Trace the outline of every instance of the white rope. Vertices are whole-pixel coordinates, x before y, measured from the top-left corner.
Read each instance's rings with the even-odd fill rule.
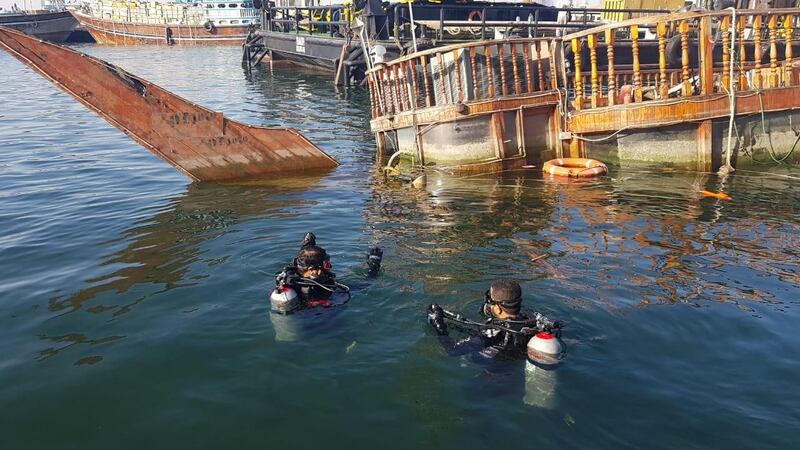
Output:
[[[735,171],[731,164],[732,146],[732,135],[735,117],[736,85],[734,78],[734,63],[733,58],[736,39],[736,10],[732,6],[731,10],[732,14],[732,22],[730,28],[731,37],[730,50],[731,60],[729,66],[729,77],[730,89],[728,93],[730,101],[730,114],[727,141],[726,160],[725,164],[719,169],[719,174],[724,175]],[[743,55],[736,55],[740,58]]]

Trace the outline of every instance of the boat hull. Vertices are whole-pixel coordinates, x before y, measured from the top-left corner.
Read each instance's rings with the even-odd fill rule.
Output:
[[[335,168],[338,163],[294,129],[251,126],[226,118],[220,113],[202,107],[169,92],[114,65],[67,48],[41,41],[19,32],[0,27],[0,47],[42,75],[114,126],[190,178],[197,181],[235,181],[281,176],[292,176],[309,171],[322,172]]]
[[[206,46],[223,45],[242,45],[250,30],[250,25],[234,26],[219,26],[208,30],[203,26],[171,24],[146,24],[98,19],[77,12],[73,12],[74,17],[91,35],[97,43],[111,45],[202,45]]]
[[[0,16],[0,26],[14,29],[47,41],[54,42],[65,42],[70,35],[78,26],[77,20],[67,11],[61,11],[63,12],[6,15]]]

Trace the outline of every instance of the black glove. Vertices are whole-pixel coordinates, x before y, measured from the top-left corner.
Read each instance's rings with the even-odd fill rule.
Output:
[[[301,248],[302,249],[309,246],[316,246],[316,238],[314,234],[310,232],[305,234]]]
[[[378,247],[374,247],[369,250],[367,257],[368,272],[370,276],[374,276],[380,271],[383,253],[383,251]]]
[[[444,313],[442,308],[437,304],[433,304],[428,306],[428,322],[435,330],[438,335],[442,336],[448,334],[447,328],[444,322]]]

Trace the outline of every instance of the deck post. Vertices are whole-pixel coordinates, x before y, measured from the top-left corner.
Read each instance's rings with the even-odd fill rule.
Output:
[[[590,34],[587,38],[587,42],[590,53],[590,75],[592,92],[591,93],[591,104],[592,108],[596,108],[598,106],[599,88],[597,61],[596,42],[597,38],[595,34]]]
[[[709,95],[713,93],[713,50],[714,42],[712,34],[711,17],[705,16],[700,19],[698,39],[699,51],[699,70],[701,90],[701,95]]]
[[[633,75],[634,99],[635,102],[642,102],[642,84],[640,68],[638,37],[638,26],[633,24],[630,28],[631,41],[632,45],[633,69]]]
[[[660,99],[664,99],[668,97],[668,91],[666,71],[666,24],[660,21],[657,25],[658,48],[659,58],[659,63],[658,90]],[[688,72],[688,66],[684,65],[684,69]],[[683,63],[688,65],[688,60]],[[683,41],[684,36],[682,36]]]
[[[614,34],[615,30],[607,29],[605,32],[605,41],[607,46],[608,72],[608,105],[612,106],[616,104],[616,85],[614,65]]]
[[[787,15],[784,19],[784,34],[786,42],[785,47],[784,75],[783,80],[783,86],[792,86],[794,82],[793,80],[792,57],[793,59],[792,44],[793,25],[794,15]]]

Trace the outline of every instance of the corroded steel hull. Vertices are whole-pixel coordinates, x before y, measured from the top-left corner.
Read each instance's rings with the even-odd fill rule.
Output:
[[[242,45],[249,31],[249,25],[216,27],[209,31],[202,26],[170,24],[145,24],[121,21],[104,20],[89,16],[73,11],[72,14],[99,44],[124,45]]]
[[[299,171],[324,170],[336,167],[337,162],[295,130],[251,126],[227,119],[220,113],[201,107],[106,62],[66,48],[44,42],[7,28],[0,28],[0,45],[18,59],[38,72],[136,141],[192,179],[199,181],[218,181],[252,179],[271,174],[290,175]]]

